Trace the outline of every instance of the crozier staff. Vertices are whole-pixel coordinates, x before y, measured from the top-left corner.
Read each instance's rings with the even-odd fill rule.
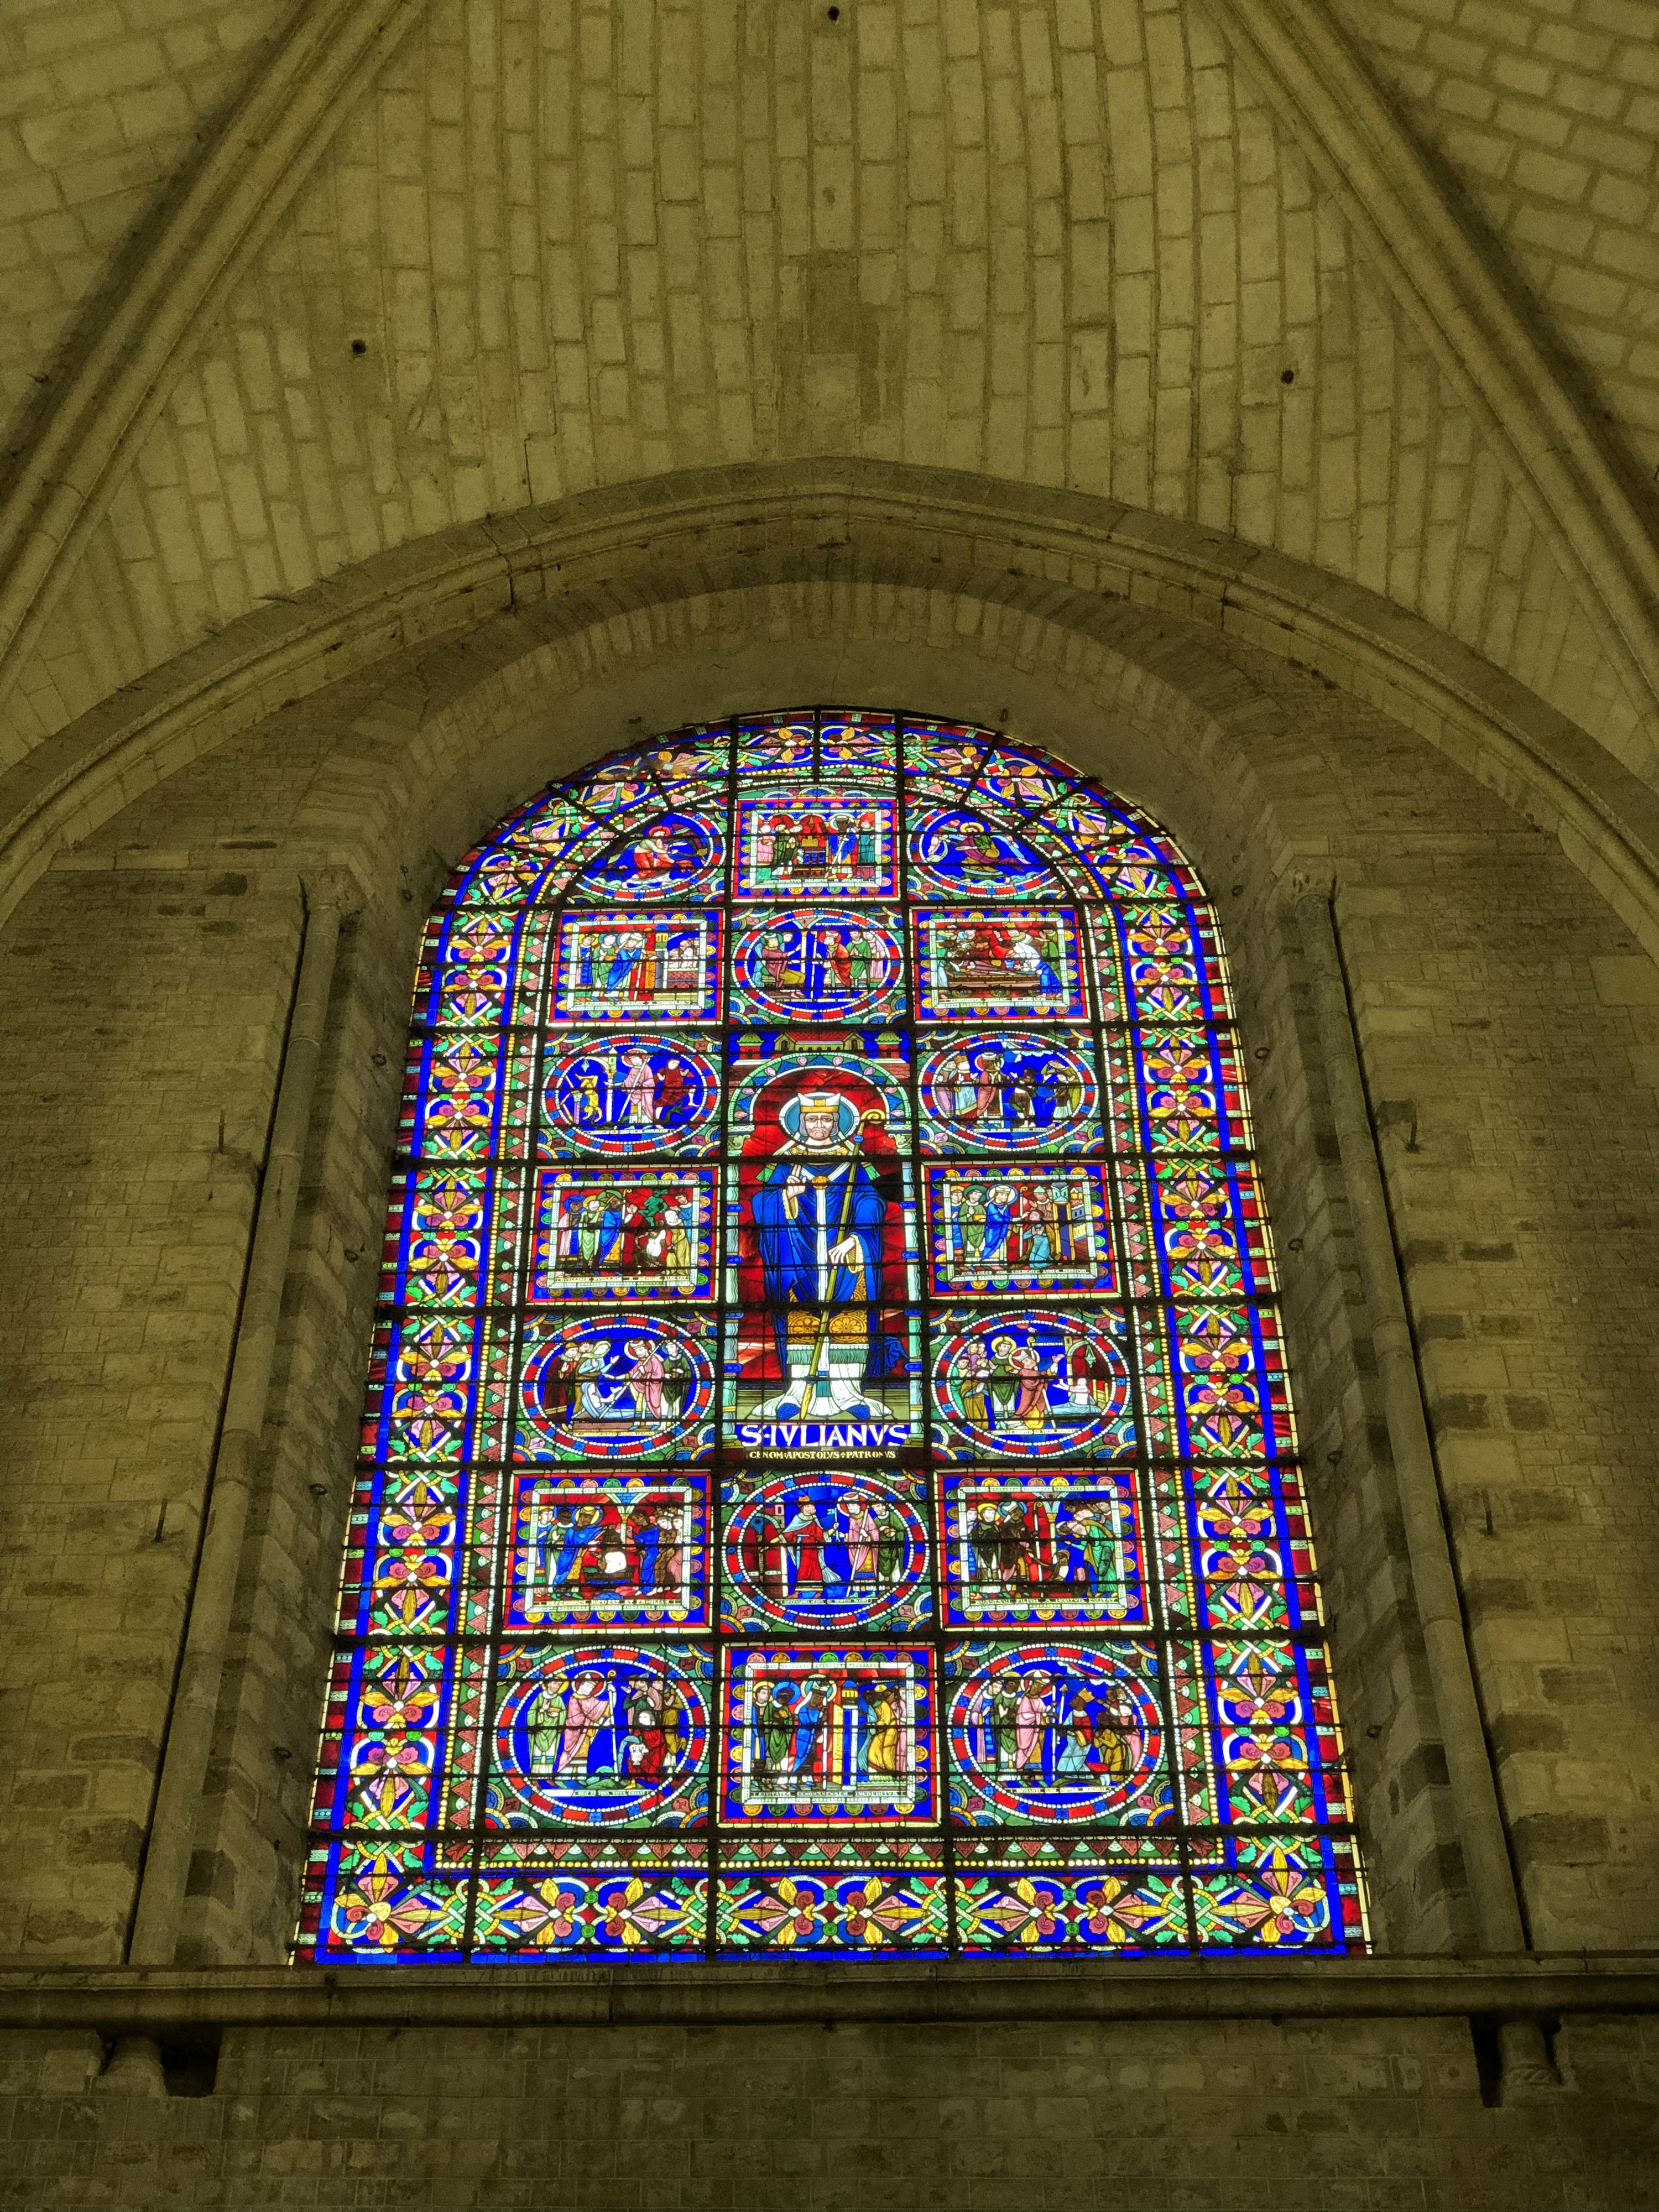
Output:
[[[887,1203],[871,1164],[847,1150],[866,1122],[881,1121],[876,1113],[860,1115],[850,1099],[838,1091],[802,1093],[778,1154],[763,1170],[750,1201],[781,1373],[788,1381],[788,1310],[793,1304],[817,1315],[822,1322],[808,1378],[817,1371],[825,1351],[828,1320],[832,1310],[863,1301],[868,1329],[865,1380],[879,1381],[883,1371],[879,1304],[883,1291],[883,1239]]]

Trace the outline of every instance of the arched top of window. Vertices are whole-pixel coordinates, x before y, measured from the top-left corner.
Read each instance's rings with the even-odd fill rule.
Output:
[[[419,972],[299,1954],[320,1960],[807,1959],[1364,1948],[1363,1900],[1299,1478],[1271,1257],[1221,945],[1202,887],[1171,839],[1136,810],[1037,748],[937,719],[823,708],[694,727],[622,751],[521,806],[459,866],[428,928]]]

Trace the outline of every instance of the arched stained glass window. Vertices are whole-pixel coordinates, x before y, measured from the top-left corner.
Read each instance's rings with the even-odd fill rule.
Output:
[[[960,1955],[1363,1948],[1364,1912],[1296,1453],[1270,1251],[1219,937],[1192,870],[1153,823],[1053,758],[981,730],[919,718],[821,710],[690,729],[615,757],[525,805],[459,866],[428,929],[419,980],[299,1952],[316,1960]]]

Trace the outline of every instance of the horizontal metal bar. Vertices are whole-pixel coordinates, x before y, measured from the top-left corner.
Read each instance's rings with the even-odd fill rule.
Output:
[[[876,2025],[1286,2018],[1540,2017],[1659,2012],[1659,1954],[1562,1954],[1380,1960],[941,1963],[921,1967],[689,1965],[685,1967],[326,1968],[173,1970],[60,1968],[0,1973],[0,2029],[158,2034],[191,2027],[445,2027],[752,2025],[799,2021]]]

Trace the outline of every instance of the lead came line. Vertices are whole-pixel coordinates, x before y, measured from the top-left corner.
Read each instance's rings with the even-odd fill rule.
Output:
[[[649,739],[523,806],[459,869],[424,954],[388,1260],[387,1370],[368,1404],[386,1447],[337,1648],[351,1671],[321,1875],[299,1946],[314,1958],[422,1956],[423,1935],[465,1955],[702,1956],[1176,1947],[1364,1948],[1363,1895],[1345,1824],[1327,1819],[1319,1630],[1286,1611],[1302,1587],[1272,1408],[1281,1340],[1271,1285],[1253,1280],[1254,1232],[1219,1094],[1208,1149],[1164,1148],[1151,1121],[1146,1055],[1189,1033],[1211,1061],[1227,1036],[1214,917],[1160,834],[1072,772],[981,729],[819,708]],[[996,1078],[1003,1140],[967,1123],[939,1151],[925,1066],[963,1053],[975,1021],[1048,1055],[1093,1055],[1093,1129]],[[1203,1568],[1206,1485],[1253,1466],[1279,1558],[1271,1586],[1251,1553],[1234,1581],[1270,1594],[1224,1632]],[[377,1690],[401,1650],[445,1687],[424,1826],[401,1845],[361,1814],[421,1785],[414,1739]],[[638,1027],[678,1029],[722,1088],[683,1127],[663,1121],[657,1045],[629,1049],[623,990],[639,1000]],[[1255,1395],[1203,1445],[1186,1432],[1188,1328],[1209,1311],[1212,1349]],[[490,1054],[485,1150],[434,1150],[427,1117],[472,1036]],[[453,1513],[447,1565],[399,1551],[386,1486]],[[1135,1698],[1156,1707],[1172,1803],[1140,1828],[1133,1759],[1152,1757]],[[991,1495],[1048,1537],[969,1552],[963,1514]],[[1165,1244],[1177,1174],[1193,1222],[1227,1224],[1178,1285]],[[465,1439],[447,1459],[444,1346],[471,1333]],[[1111,1512],[1110,1559],[1073,1590],[1078,1498]],[[990,1342],[1018,1386],[986,1380],[978,1425],[953,1398],[966,1349]],[[597,1116],[559,1136],[560,1081],[584,1038]],[[1224,1721],[1220,1647],[1255,1655],[1248,1722]],[[469,1191],[478,1247],[471,1306],[456,1308],[453,1243]],[[1231,1794],[1277,1760],[1304,1778],[1250,1814]],[[871,993],[884,915],[896,935],[898,1012]],[[615,1306],[583,1302],[610,1257],[635,1337],[617,1351]],[[1103,895],[1071,836],[1076,823],[1131,891]],[[701,1828],[681,1775],[708,1710]],[[872,1137],[844,1078],[910,1124]],[[1179,1925],[1146,1887],[1156,1857],[1175,1867]],[[893,1592],[877,1534],[902,1498]],[[1130,919],[1145,936],[1154,998],[1139,1000]],[[954,1815],[954,1711],[973,1749]],[[1000,1267],[975,1208],[1005,1201]],[[1100,959],[1121,960],[1125,1003],[1108,1008]],[[1177,1431],[1156,1437],[1147,1358]],[[447,1577],[448,1637],[423,1626]],[[1158,1654],[1158,1683],[1134,1687],[1139,1651]],[[1203,1615],[1170,1610],[1171,1572]],[[1135,1589],[1146,1626],[1105,1601]],[[956,786],[939,763],[952,745],[970,765]],[[375,1610],[402,1573],[402,1615]],[[1021,907],[1075,916],[1044,931]],[[898,1353],[909,1411],[892,1418]],[[1197,1787],[1224,1793],[1195,1824]]]

